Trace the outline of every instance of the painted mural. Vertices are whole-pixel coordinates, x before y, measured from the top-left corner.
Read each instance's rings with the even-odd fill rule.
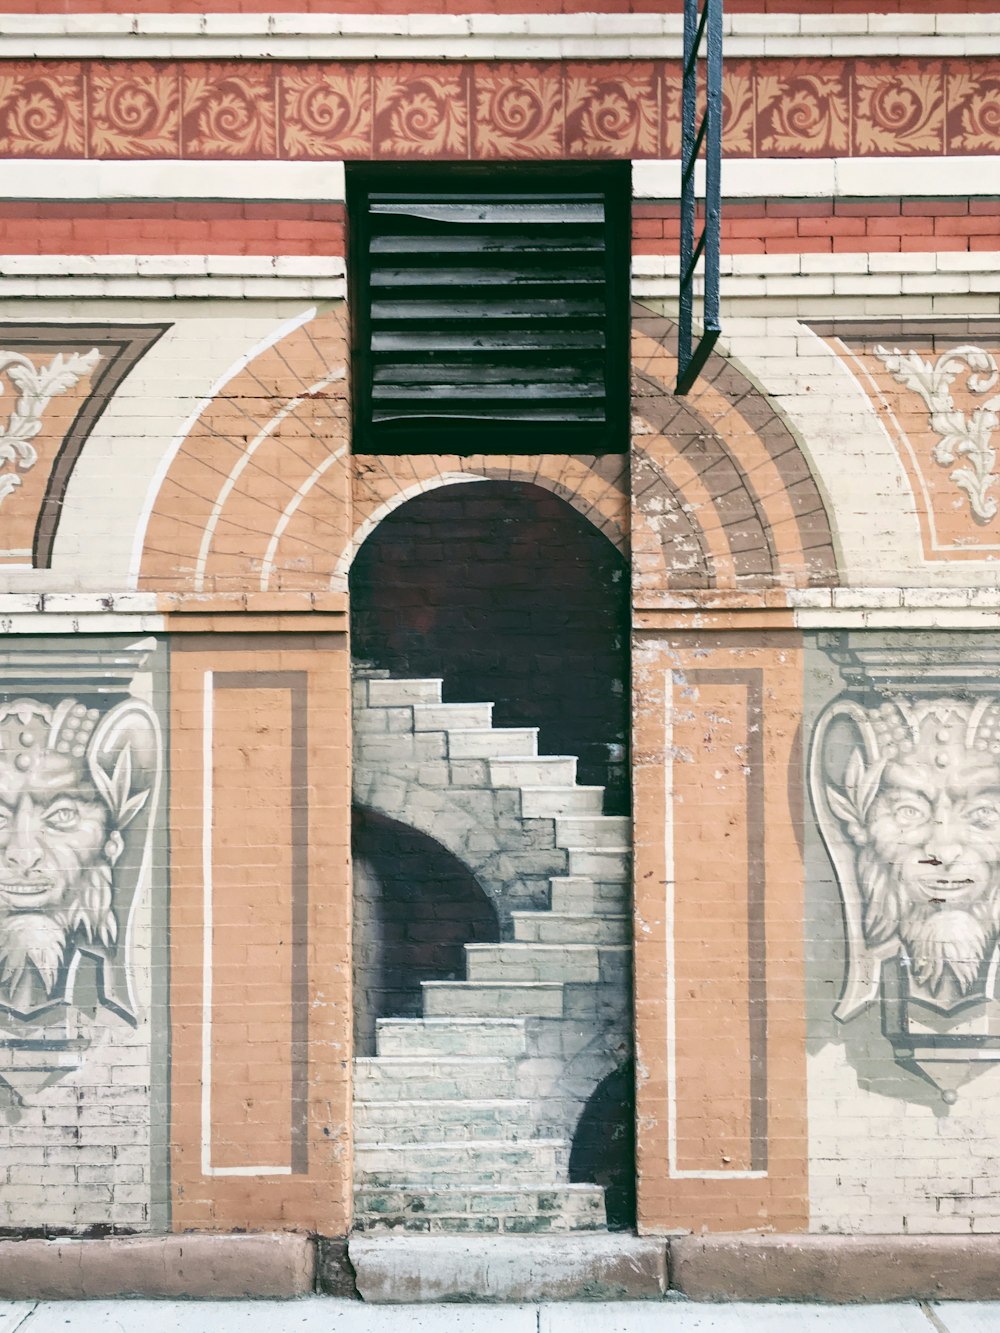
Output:
[[[120,647],[92,647],[73,640],[40,652],[20,645],[0,652],[0,1077],[20,1098],[82,1066],[88,1042],[79,1035],[76,1011],[83,1007],[96,1020],[104,1010],[136,1029],[144,1012],[136,987],[135,913],[149,861],[158,804],[162,758],[161,725],[148,699],[131,694],[134,677],[146,671],[157,642],[150,640]],[[85,983],[80,976],[85,961],[92,965]]]
[[[163,642],[156,638],[70,636],[10,637],[0,640],[0,1164],[6,1183],[0,1202],[0,1233],[45,1225],[58,1234],[87,1234],[93,1227],[137,1232],[165,1225],[169,1215],[163,1114],[166,1100],[165,760],[162,724],[166,666]]]
[[[155,63],[122,59],[109,62],[68,61],[50,64],[9,60],[0,64],[0,150],[6,157],[251,159],[462,159],[677,156],[680,148],[681,67],[676,61],[393,61],[333,62],[195,61]],[[726,156],[810,157],[933,154],[989,154],[996,151],[997,75],[987,58],[915,63],[861,58],[796,61],[735,57],[728,61],[723,87],[723,128]]]
[[[87,952],[101,964],[100,1002],[135,1023],[135,1000],[130,996],[124,937],[137,884],[135,857],[131,874],[115,876],[130,828],[154,798],[159,758],[158,727],[154,713],[139,701],[129,700],[103,712],[72,696],[53,703],[22,697],[0,704],[0,944],[0,1006],[15,1019],[29,1019],[67,998],[71,969],[79,953]]]
[[[882,1004],[883,1030],[899,1063],[939,1088],[946,1104],[955,1102],[957,1087],[1000,1057],[995,989],[1000,917],[1000,703],[991,649],[859,646],[843,644],[828,648],[848,687],[821,716],[813,736],[809,786],[822,836],[830,855],[842,897],[845,928],[846,972],[835,1015],[843,1023],[877,1000]]]
[[[376,526],[356,557],[351,576],[355,692],[353,721],[354,841],[355,1129],[355,1227],[365,1230],[537,1233],[630,1228],[635,1223],[628,899],[630,824],[626,810],[627,674],[625,561],[612,544],[565,500],[530,482],[488,479],[471,466],[469,475],[414,496]],[[575,463],[586,487],[608,487],[597,459],[558,461],[564,476]]]
[[[68,484],[84,445],[122,381],[167,329],[167,324],[53,324],[6,321],[0,324],[0,569],[48,568]]]

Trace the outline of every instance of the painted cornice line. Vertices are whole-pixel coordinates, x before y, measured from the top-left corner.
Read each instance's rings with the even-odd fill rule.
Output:
[[[0,200],[214,200],[342,202],[345,197],[344,162],[131,160],[111,162],[60,158],[24,157],[13,170],[0,173]],[[723,193],[727,199],[784,198],[823,199],[912,197],[915,181],[926,182],[928,198],[990,197],[1000,193],[995,172],[976,169],[974,160],[963,156],[914,156],[910,157],[726,159],[723,164]],[[679,195],[679,166],[675,159],[651,159],[632,163],[633,195],[637,200],[676,199]]]
[[[682,50],[682,19],[678,14],[417,14],[413,15],[288,13],[270,14],[69,14],[10,14],[0,16],[0,58],[49,58],[430,59],[678,59]],[[825,57],[986,57],[996,53],[995,18],[989,14],[866,15],[738,14],[725,17],[728,57],[820,58]]]

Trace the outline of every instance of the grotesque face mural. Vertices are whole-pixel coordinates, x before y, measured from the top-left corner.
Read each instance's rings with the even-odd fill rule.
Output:
[[[78,949],[110,961],[118,944],[119,918],[116,914],[114,869],[125,847],[122,831],[145,806],[150,790],[133,791],[131,746],[111,741],[114,714],[132,710],[126,704],[108,714],[70,698],[51,706],[27,698],[0,704],[0,1005],[21,1016],[59,998],[65,989],[67,969]]]
[[[878,960],[898,955],[907,969],[913,996],[942,1010],[951,1009],[976,993],[985,994],[988,970],[1000,937],[1000,702],[993,698],[972,701],[947,698],[918,700],[896,697],[871,710],[846,700],[833,713],[841,747],[853,745],[840,776],[813,783],[821,825],[839,873],[850,935],[852,921],[860,927],[860,938],[849,939],[850,963],[857,982],[857,953],[865,949]],[[850,977],[840,1015],[847,1018],[858,1006]],[[836,754],[826,755],[827,773],[838,773]]]
[[[933,735],[922,742],[901,741],[899,759],[886,764],[879,791],[868,814],[858,857],[859,880],[865,904],[864,927],[869,942],[876,947],[898,937],[908,956],[914,981],[937,998],[951,990],[965,996],[975,986],[984,962],[991,957],[1000,929],[1000,769],[990,754],[966,746],[964,718],[954,712],[932,719]]]

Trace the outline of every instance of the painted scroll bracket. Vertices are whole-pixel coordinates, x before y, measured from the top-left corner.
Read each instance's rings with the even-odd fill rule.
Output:
[[[862,637],[824,636],[821,645],[839,668],[845,687],[817,720],[810,749],[809,789],[822,839],[832,862],[842,902],[847,966],[835,1017],[844,1024],[879,1000],[883,1032],[898,1064],[935,1086],[949,1105],[956,1100],[958,1087],[1000,1060],[1000,1004],[996,991],[1000,934],[1000,649],[986,643],[951,647],[873,645]]]
[[[132,959],[135,909],[146,877],[161,777],[162,745],[158,720],[148,702],[132,693],[135,677],[145,669],[156,644],[152,639],[127,645],[71,643],[60,653],[21,644],[0,650],[0,1080],[23,1102],[80,1069],[102,1022],[110,1014],[134,1029],[140,1022]]]

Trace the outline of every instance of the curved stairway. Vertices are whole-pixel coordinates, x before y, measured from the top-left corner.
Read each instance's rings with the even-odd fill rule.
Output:
[[[367,671],[354,682],[355,801],[432,834],[466,863],[499,909],[501,943],[465,945],[466,980],[423,982],[423,1017],[378,1019],[375,1056],[355,1060],[355,1226],[413,1231],[522,1232],[593,1230],[606,1226],[602,1187],[567,1182],[571,1136],[587,1098],[629,1051],[629,819],[602,814],[603,788],[576,786],[576,758],[538,755],[536,728],[493,728],[490,703],[442,703],[440,680],[395,678]]]

